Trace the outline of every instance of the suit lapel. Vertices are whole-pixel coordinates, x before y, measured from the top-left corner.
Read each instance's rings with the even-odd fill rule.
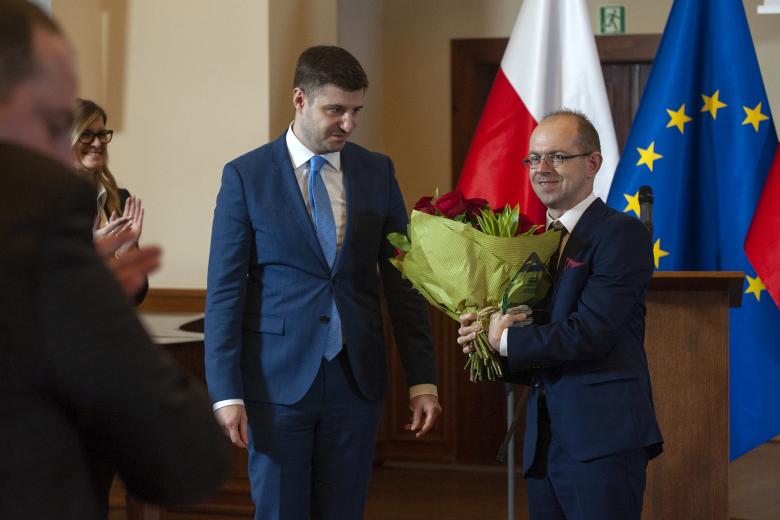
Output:
[[[333,270],[335,274],[340,269],[343,257],[350,241],[351,233],[351,211],[355,206],[353,198],[363,191],[356,188],[358,181],[359,161],[352,152],[352,148],[348,142],[341,153],[341,167],[343,174],[343,182],[345,191],[346,209],[346,222],[344,235],[341,247],[338,248]]]
[[[555,275],[553,295],[550,302],[554,302],[558,291],[558,279],[565,270],[567,259],[572,258],[579,257],[581,252],[590,247],[590,242],[588,238],[591,234],[591,228],[596,225],[606,206],[598,197],[585,211],[576,225],[560,255],[560,263]]]
[[[301,237],[309,244],[320,264],[329,272],[330,268],[325,257],[316,234],[316,230],[305,205],[301,191],[296,178],[286,145],[285,133],[275,142],[274,151],[274,164],[275,170],[273,178],[279,180],[283,194],[283,200],[288,202],[289,213],[297,224],[301,231]]]

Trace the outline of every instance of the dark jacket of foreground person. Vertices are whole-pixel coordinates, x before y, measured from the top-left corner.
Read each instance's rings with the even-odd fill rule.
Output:
[[[101,493],[95,468],[113,464],[131,494],[150,502],[168,504],[191,502],[205,498],[220,483],[226,469],[227,444],[212,415],[209,400],[201,384],[178,370],[172,358],[153,345],[111,274],[96,254],[91,232],[95,209],[94,191],[87,183],[50,160],[17,147],[0,143],[0,406],[0,519],[84,519],[106,518],[106,497]]]

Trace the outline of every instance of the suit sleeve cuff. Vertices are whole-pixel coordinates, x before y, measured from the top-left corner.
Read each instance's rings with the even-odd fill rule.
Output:
[[[410,399],[414,398],[418,396],[427,394],[432,395],[438,398],[437,386],[432,384],[420,384],[418,385],[414,385],[409,388]]]
[[[213,404],[213,412],[223,407],[231,405],[240,405],[244,406],[244,401],[241,399],[229,399],[225,400],[219,401]]]

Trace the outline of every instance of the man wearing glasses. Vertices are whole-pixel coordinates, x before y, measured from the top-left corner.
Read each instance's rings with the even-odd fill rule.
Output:
[[[550,267],[555,284],[546,305],[546,317],[524,327],[510,327],[514,322],[528,319],[527,314],[492,316],[489,331],[490,346],[500,353],[510,378],[533,387],[527,409],[523,459],[523,468],[528,485],[529,510],[531,519],[599,518],[640,520],[648,461],[662,452],[662,438],[656,421],[644,346],[646,292],[653,270],[651,243],[642,223],[608,207],[593,194],[593,181],[602,163],[598,133],[584,114],[564,110],[546,116],[531,135],[529,156],[525,161],[534,191],[547,208],[547,226],[561,230],[562,241]],[[479,326],[473,314],[462,315],[459,343],[471,342]]]

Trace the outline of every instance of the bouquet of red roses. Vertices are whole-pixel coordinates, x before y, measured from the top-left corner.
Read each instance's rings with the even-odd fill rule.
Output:
[[[489,346],[486,333],[491,314],[498,311],[506,312],[517,305],[533,305],[545,296],[550,286],[549,271],[546,266],[559,244],[560,234],[556,231],[543,232],[515,207],[493,211],[484,199],[466,199],[458,190],[446,194],[420,198],[412,212],[407,235],[392,232],[387,238],[398,252],[390,261],[428,302],[454,319],[467,312],[476,312],[484,327],[475,340],[475,351],[466,363],[472,381],[493,380],[502,377],[501,365],[495,353]]]

